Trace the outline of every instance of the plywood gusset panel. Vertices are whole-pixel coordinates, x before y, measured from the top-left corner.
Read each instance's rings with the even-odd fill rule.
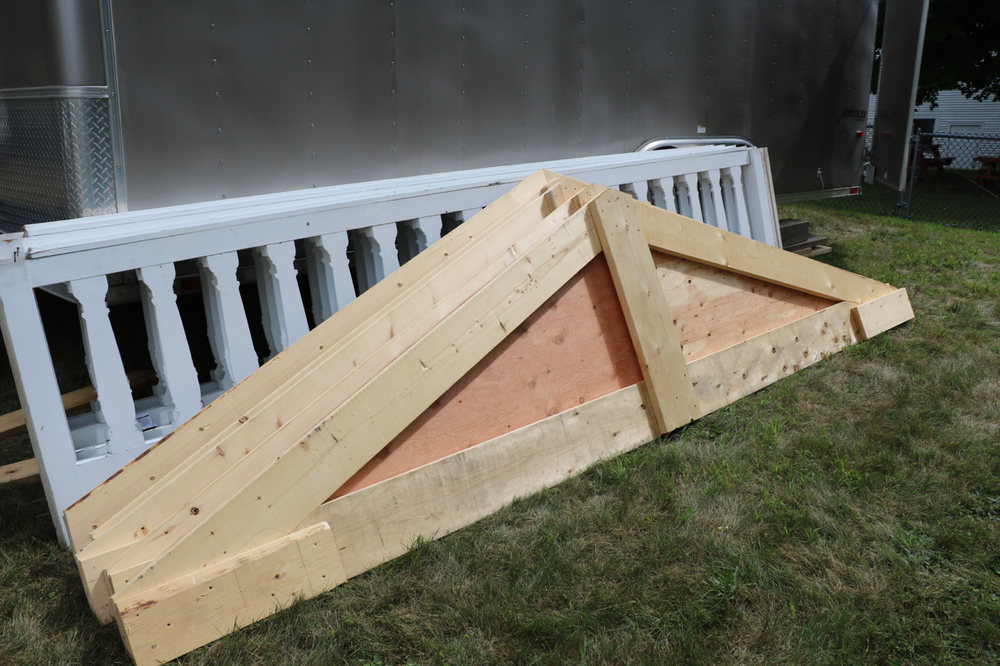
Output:
[[[557,483],[605,457],[627,451],[838,351],[913,317],[905,292],[632,200],[627,194],[540,171],[391,275],[260,369],[65,513],[91,607],[103,621],[117,621],[129,652],[139,665],[167,661],[280,608],[293,598],[316,595],[404,551],[417,537],[438,538],[500,508],[514,498]]]

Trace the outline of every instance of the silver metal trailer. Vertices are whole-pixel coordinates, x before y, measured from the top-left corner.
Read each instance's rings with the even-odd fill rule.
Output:
[[[258,0],[207,3],[201,0],[42,0],[0,4],[0,229],[14,231],[29,223],[421,174],[629,152],[657,138],[739,136],[768,149],[779,198],[836,196],[859,184],[877,15],[877,0],[817,3],[806,0],[550,0],[546,2],[465,0],[339,2]]]

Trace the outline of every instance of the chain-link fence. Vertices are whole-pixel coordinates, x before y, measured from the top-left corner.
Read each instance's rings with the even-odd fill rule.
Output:
[[[862,183],[861,194],[818,202],[826,208],[880,215],[898,215],[918,220],[984,230],[1000,231],[1000,136],[928,133],[913,135],[907,191],[901,194],[881,184]],[[870,147],[872,130],[869,126],[866,136],[866,146]]]

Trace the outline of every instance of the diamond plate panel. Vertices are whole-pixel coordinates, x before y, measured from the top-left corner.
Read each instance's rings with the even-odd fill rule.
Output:
[[[20,231],[25,224],[98,215],[117,212],[108,100],[101,98],[33,98],[29,99],[0,99],[0,230],[6,233]]]

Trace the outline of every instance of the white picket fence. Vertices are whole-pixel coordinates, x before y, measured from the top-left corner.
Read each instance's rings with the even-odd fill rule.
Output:
[[[352,241],[356,283],[362,292],[441,237],[442,231],[474,214],[539,167],[621,189],[656,205],[772,245],[778,245],[777,220],[765,149],[704,146],[643,153],[605,156],[397,179],[33,225],[22,234],[3,237],[0,249],[0,322],[52,515],[61,539],[68,543],[61,512],[260,365],[239,290],[238,251],[252,254],[267,344],[273,356],[309,330],[296,274],[307,273],[313,320],[320,323],[357,296],[346,250]],[[89,373],[98,397],[89,413],[66,418],[34,292],[41,287],[77,303]],[[158,380],[151,397],[134,401],[109,318],[109,276],[134,270],[139,282],[151,358]],[[176,262],[196,262],[204,298],[209,340],[217,365],[209,382],[199,383],[175,297]]]

